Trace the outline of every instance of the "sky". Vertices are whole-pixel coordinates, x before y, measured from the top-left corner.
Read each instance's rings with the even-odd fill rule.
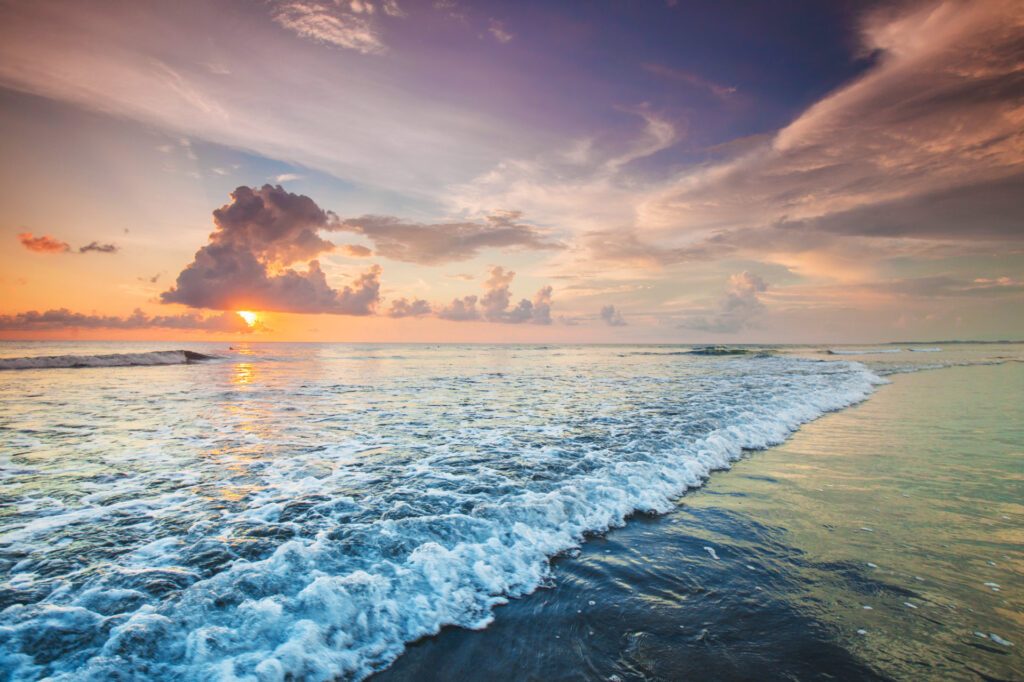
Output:
[[[648,0],[479,2],[460,0],[191,0],[175,3],[140,0],[0,1],[0,338],[474,342],[857,343],[902,340],[1024,338],[1024,4],[1013,0],[878,2]]]

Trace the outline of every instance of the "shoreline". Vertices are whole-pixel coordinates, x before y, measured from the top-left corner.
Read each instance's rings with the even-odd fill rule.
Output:
[[[836,470],[836,482],[785,493],[787,500],[777,499],[779,485],[791,488],[807,476],[806,449],[829,465],[839,458],[857,470],[857,456],[866,456],[850,438],[864,419],[877,419],[902,401],[918,399],[964,372],[999,372],[1001,366],[982,366],[893,375],[866,400],[803,425],[782,444],[749,455],[680,498],[676,507],[664,515],[633,514],[624,526],[587,539],[580,550],[553,559],[550,584],[496,609],[493,623],[479,632],[448,625],[437,635],[408,644],[405,653],[371,680],[392,681],[460,676],[500,679],[547,675],[571,678],[583,670],[610,680],[714,675],[717,679],[773,678],[832,675],[865,679],[901,678],[921,639],[939,653],[955,651],[961,662],[929,674],[965,679],[1021,675],[1019,630],[1024,623],[989,625],[985,640],[965,625],[948,631],[944,625],[972,606],[969,597],[958,605],[928,592],[937,583],[955,580],[956,572],[927,568],[947,565],[937,541],[913,549],[916,563],[904,567],[876,542],[892,530],[877,518],[848,516],[867,503],[889,506],[892,515],[912,516],[935,502],[908,496],[882,484],[880,491],[861,490]],[[979,586],[998,598],[1022,575],[1024,556],[1020,553],[992,555],[1010,567],[1010,576],[958,586],[970,592]],[[780,508],[796,497],[820,497],[803,519]],[[843,497],[841,506],[851,521],[845,528],[820,506],[830,498]],[[909,616],[920,629],[912,647],[899,641]],[[911,552],[914,538],[897,537],[892,544]],[[650,603],[671,615],[644,615]],[[752,496],[768,513],[750,512]],[[514,666],[526,659],[535,661],[528,670]],[[846,549],[867,552],[858,562]],[[1018,363],[1005,371],[1024,376]],[[829,453],[837,441],[847,452]],[[512,649],[522,656],[492,653]],[[997,593],[983,584],[1002,585]],[[576,665],[558,662],[567,655]],[[941,634],[919,627],[925,622]],[[748,624],[732,627],[730,619]]]

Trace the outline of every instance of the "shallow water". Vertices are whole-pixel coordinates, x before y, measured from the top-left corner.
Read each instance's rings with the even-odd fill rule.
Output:
[[[795,357],[701,357],[662,347],[265,345],[236,348],[197,344],[189,349],[220,356],[212,362],[186,365],[18,370],[0,375],[2,497],[0,511],[0,561],[8,578],[0,587],[0,663],[15,679],[220,678],[278,679],[286,673],[310,679],[357,678],[388,665],[411,642],[451,624],[480,628],[491,622],[493,607],[552,581],[547,558],[577,546],[585,534],[619,525],[633,510],[669,511],[678,495],[752,449],[778,443],[800,424],[868,397],[881,381],[860,363]],[[0,351],[6,357],[176,349],[108,344],[10,345]],[[663,646],[641,638],[636,647]]]
[[[636,516],[624,527],[587,543],[578,557],[557,561],[551,587],[498,609],[495,622],[483,633],[449,628],[439,636],[416,643],[391,669],[373,679],[384,681],[439,679],[764,679],[887,679],[1024,680],[1024,375],[1024,364],[949,369],[900,375],[865,402],[805,426],[785,444],[751,456],[684,497],[673,511],[661,517]]]

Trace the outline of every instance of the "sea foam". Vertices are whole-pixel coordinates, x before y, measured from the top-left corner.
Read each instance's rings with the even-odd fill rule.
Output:
[[[452,624],[479,629],[491,622],[493,607],[536,589],[549,575],[551,557],[580,545],[587,534],[621,525],[635,511],[666,512],[680,495],[740,458],[744,451],[778,444],[803,423],[866,398],[882,380],[858,363],[769,358],[667,358],[646,375],[543,367],[458,377],[401,375],[366,388],[315,382],[312,374],[285,392],[274,386],[263,421],[236,437],[234,422],[218,423],[233,434],[236,456],[213,467],[223,447],[188,468],[148,456],[143,470],[110,487],[101,481],[77,500],[26,500],[26,522],[0,536],[11,578],[2,587],[6,608],[0,615],[0,666],[16,680],[201,679],[219,680],[360,679],[387,665],[412,641]],[[214,486],[248,467],[243,494],[221,498]],[[99,535],[102,555],[75,555],[72,541],[87,545]],[[246,460],[249,444],[273,451],[273,456]],[[297,405],[305,414],[291,412],[279,430],[264,428]],[[297,449],[299,439],[315,434],[324,445]],[[222,441],[200,440],[194,446],[205,453]]]

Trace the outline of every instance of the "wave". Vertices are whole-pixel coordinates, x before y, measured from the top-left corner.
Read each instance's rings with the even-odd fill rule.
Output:
[[[931,347],[929,348],[909,348],[908,350],[912,352],[941,352],[943,348],[935,347]]]
[[[826,352],[831,355],[859,355],[882,354],[892,354],[902,352],[902,348],[896,348],[892,349],[830,349]]]
[[[122,353],[95,355],[69,355],[4,358],[0,359],[0,370],[108,367],[137,366],[150,366],[188,364],[214,359],[216,357],[188,350],[172,350],[135,353]]]
[[[308,466],[323,459],[322,452],[271,461],[242,509],[218,508],[216,521],[187,525],[188,533],[159,537],[106,567],[86,583],[60,592],[63,602],[7,608],[0,626],[5,643],[0,662],[17,679],[89,680],[126,679],[360,680],[390,664],[411,642],[451,625],[480,629],[491,623],[494,607],[535,590],[550,577],[550,558],[580,545],[588,535],[622,525],[634,511],[667,513],[686,490],[702,486],[714,471],[727,469],[746,452],[779,444],[804,423],[867,398],[883,380],[859,363],[813,361],[775,357],[723,360],[689,402],[677,398],[687,390],[675,380],[651,380],[666,391],[642,409],[631,403],[628,411],[593,403],[585,413],[563,422],[438,430],[438,446],[404,460],[359,452],[359,468],[341,466],[311,477]],[[124,499],[101,509],[60,509],[0,539],[14,548],[43,544],[50,531],[67,534],[75,517],[86,513],[90,528],[135,513],[148,524],[158,517],[185,513],[207,499],[171,492],[146,499]],[[230,546],[222,542],[236,527],[248,529],[244,546],[261,537],[288,537],[265,556],[219,563]],[[52,649],[67,639],[78,649],[56,660],[37,653],[45,641]],[[607,390],[618,392],[619,380],[610,376]],[[397,422],[389,438],[398,439],[404,426]]]

